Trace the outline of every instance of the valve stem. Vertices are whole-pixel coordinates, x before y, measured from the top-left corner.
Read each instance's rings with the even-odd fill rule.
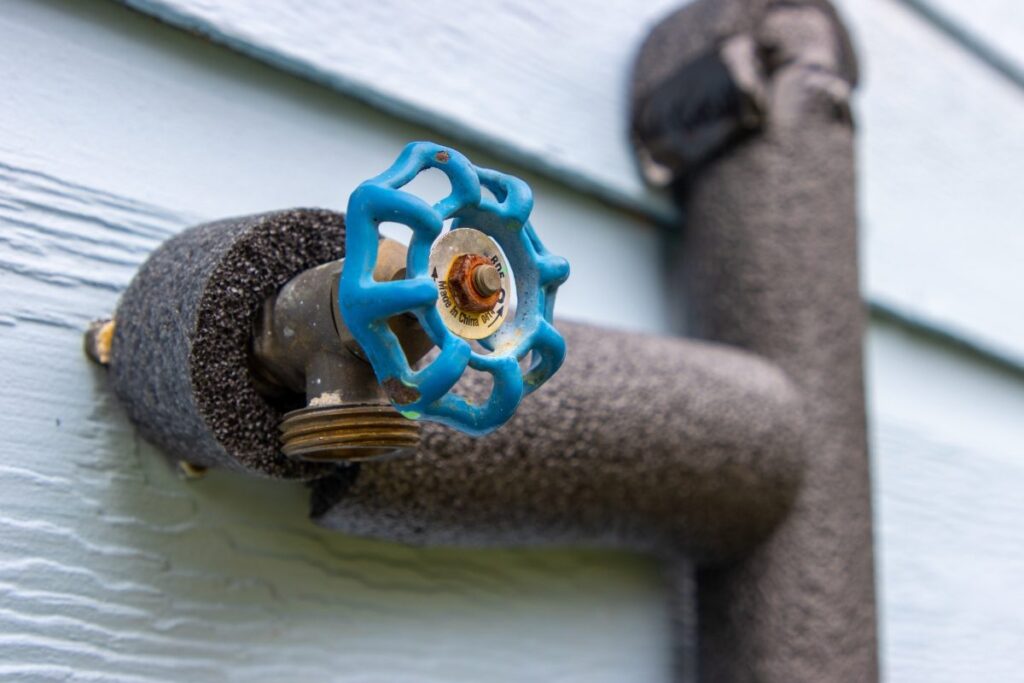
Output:
[[[447,280],[449,288],[459,307],[463,310],[478,313],[492,310],[498,302],[501,285],[499,272],[485,256],[476,253],[459,255],[452,264]]]
[[[480,296],[487,298],[498,293],[501,289],[500,276],[498,270],[493,266],[489,264],[477,266],[473,271],[473,287]]]

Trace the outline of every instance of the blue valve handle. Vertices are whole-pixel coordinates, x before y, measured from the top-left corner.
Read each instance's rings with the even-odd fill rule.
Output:
[[[346,219],[346,256],[339,287],[339,307],[345,322],[397,409],[408,418],[439,422],[476,436],[495,430],[511,418],[523,397],[538,388],[560,368],[565,356],[565,341],[552,324],[556,289],[569,277],[569,262],[547,251],[528,222],[533,203],[530,187],[518,178],[475,166],[456,150],[428,142],[416,142],[408,144],[393,165],[381,174],[362,183],[350,196]],[[508,260],[517,289],[518,304],[513,318],[480,342],[491,353],[481,354],[446,327],[436,306],[438,291],[429,271],[430,249],[448,218],[453,218],[452,230],[472,226],[497,242]],[[373,279],[382,222],[402,223],[412,230],[404,280],[380,282]],[[397,338],[388,325],[389,317],[411,311],[440,351],[433,362],[418,371],[411,368]],[[400,189],[429,167],[445,172],[451,183],[452,193],[433,205]],[[493,375],[493,390],[483,404],[471,403],[451,390],[468,367]],[[523,373],[518,361],[530,355],[528,369]],[[481,187],[490,190],[495,200],[482,193]]]

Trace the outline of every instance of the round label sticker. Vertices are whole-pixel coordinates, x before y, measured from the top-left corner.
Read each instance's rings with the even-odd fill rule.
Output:
[[[439,238],[432,247],[429,262],[430,274],[435,282],[439,293],[437,307],[446,326],[454,333],[462,338],[474,340],[490,336],[499,328],[507,317],[509,309],[510,273],[508,265],[496,242],[481,231],[472,228],[462,227],[451,230]],[[490,309],[477,312],[467,310],[460,306],[449,282],[449,276],[457,259],[466,255],[478,255],[497,271],[499,287],[496,302]]]

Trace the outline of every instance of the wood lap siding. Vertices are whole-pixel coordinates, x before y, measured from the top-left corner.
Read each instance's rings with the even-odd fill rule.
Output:
[[[868,381],[875,510],[876,555],[882,639],[880,649],[887,681],[950,682],[1019,680],[1024,629],[1024,594],[1018,584],[1024,568],[1024,453],[1024,379],[888,322],[874,321],[868,343]]]
[[[1024,293],[1018,264],[1024,256],[1024,197],[1019,179],[1024,177],[1024,93],[967,51],[894,0],[871,0],[843,3],[856,29],[865,73],[860,111],[859,150],[863,164],[861,205],[866,294],[873,301],[973,343],[1020,366],[1024,364],[1024,316],[1007,313],[1024,310]]]
[[[564,179],[647,211],[652,203],[667,212],[668,203],[648,192],[633,168],[632,155],[624,134],[626,69],[648,26],[679,4],[677,0],[657,0],[639,3],[628,0],[591,0],[570,3],[470,2],[382,0],[372,3],[338,3],[327,0],[286,0],[256,5],[204,2],[200,0],[128,0],[125,4],[314,81],[348,93],[402,117],[453,132],[474,143],[508,153],[516,162],[561,174]]]
[[[670,651],[662,586],[654,563],[621,554],[578,551],[481,552],[407,548],[322,532],[307,522],[304,487],[224,473],[185,483],[132,431],[96,368],[81,354],[81,333],[88,321],[109,312],[140,262],[164,239],[198,220],[299,205],[341,208],[355,183],[386,166],[407,140],[444,136],[110,3],[10,0],[0,21],[0,306],[0,680],[166,680],[503,681],[608,682],[668,681]],[[868,376],[875,484],[884,670],[893,681],[1013,680],[1020,668],[1024,526],[1019,493],[1024,487],[1024,378],[877,318],[868,339]],[[1020,274],[1019,198],[1013,181],[1021,176],[1021,95],[893,0],[844,2],[866,54],[866,84],[861,109],[867,292],[879,303],[907,309],[1012,359],[1023,349]],[[574,26],[575,3],[540,11],[511,1],[500,6],[520,44],[498,46],[488,61],[530,54],[517,84],[513,64],[495,66],[516,105],[468,150],[473,159],[523,174],[537,192],[537,225],[551,249],[571,259],[574,277],[559,295],[560,310],[573,317],[648,332],[670,329],[662,311],[685,293],[663,291],[657,267],[663,238],[645,214],[620,208],[646,200],[620,136],[623,72],[619,68],[647,23],[675,3],[659,0],[635,11],[624,0]],[[291,33],[332,3],[276,2],[257,17],[248,3],[132,2],[165,17],[177,6],[193,12],[243,12],[253,23],[236,40],[286,41],[310,51],[337,40],[330,30],[316,43]],[[461,92],[491,99],[457,107],[452,94],[416,106],[436,106],[468,127],[488,116],[498,79],[465,78]],[[346,50],[370,36],[356,24],[405,7],[422,24],[436,5],[346,3]],[[582,33],[548,65],[537,46],[572,27]],[[458,55],[493,33],[461,32]],[[568,169],[584,181],[552,182],[552,172]],[[614,274],[616,268],[635,277],[627,289]],[[357,55],[359,69],[371,69],[370,55]]]

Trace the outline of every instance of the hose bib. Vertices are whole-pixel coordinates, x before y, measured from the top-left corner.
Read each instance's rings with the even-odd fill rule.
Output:
[[[439,422],[474,435],[487,434],[509,421],[523,397],[538,388],[556,372],[565,358],[565,342],[552,324],[556,290],[569,277],[569,262],[545,249],[529,221],[533,200],[529,186],[518,178],[475,166],[458,151],[429,142],[410,143],[388,170],[360,185],[350,196],[346,221],[346,262],[340,276],[337,304],[347,325],[395,407],[408,418]],[[412,230],[403,277],[384,282],[373,279],[382,222],[401,223]],[[388,320],[407,314],[413,315],[439,351],[423,368],[412,368]],[[433,205],[402,189],[422,171],[432,168],[442,171],[451,183],[451,193]],[[483,404],[472,403],[452,391],[468,368],[489,373],[494,380],[491,394]],[[451,230],[443,233],[444,223],[451,218]]]

